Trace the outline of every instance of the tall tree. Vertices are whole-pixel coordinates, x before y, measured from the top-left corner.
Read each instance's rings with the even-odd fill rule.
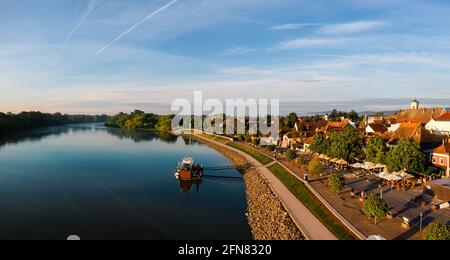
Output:
[[[294,112],[290,113],[287,117],[287,126],[292,129],[295,125],[295,123],[296,123],[298,119],[298,115]]]
[[[375,226],[377,223],[377,218],[386,216],[389,210],[389,208],[386,202],[378,196],[372,194],[368,196],[368,197],[365,201],[362,206],[362,212],[367,216],[374,219]]]
[[[389,150],[385,143],[383,138],[379,136],[375,136],[375,137],[370,138],[367,140],[365,153],[366,157],[366,160],[374,163],[378,163],[385,164],[386,162],[386,156]]]
[[[349,162],[353,162],[363,154],[362,144],[361,137],[358,131],[354,129],[348,129],[341,132],[337,132],[330,135],[329,140],[330,138],[330,144],[329,149],[327,149],[329,156],[345,160]]]
[[[388,152],[386,160],[387,166],[389,171],[395,171],[406,170],[406,171],[419,173],[424,171],[426,160],[425,154],[421,150],[420,145],[411,138],[407,138],[400,141],[395,148]]]
[[[314,135],[312,142],[312,143],[310,146],[310,150],[315,153],[322,154],[324,154],[326,151],[328,147],[327,146],[326,136],[323,134],[319,134],[315,136]]]

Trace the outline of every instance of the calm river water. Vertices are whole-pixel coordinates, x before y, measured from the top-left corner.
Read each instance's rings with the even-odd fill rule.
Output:
[[[250,230],[245,216],[246,208],[245,187],[242,179],[227,179],[207,177],[199,184],[189,182],[181,183],[175,179],[173,173],[179,160],[188,156],[207,167],[225,166],[231,164],[229,160],[207,146],[191,140],[166,134],[147,132],[127,132],[117,129],[110,129],[99,125],[89,124],[36,129],[0,140],[0,239],[66,239],[70,234],[86,239],[251,239]],[[210,174],[240,177],[235,169],[222,172],[213,172]]]

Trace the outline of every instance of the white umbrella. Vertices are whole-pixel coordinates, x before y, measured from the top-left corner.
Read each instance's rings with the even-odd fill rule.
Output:
[[[364,168],[364,165],[360,163],[357,163],[350,165],[354,168]]]
[[[366,240],[374,240],[381,241],[386,240],[385,238],[380,235],[373,235],[369,236]]]

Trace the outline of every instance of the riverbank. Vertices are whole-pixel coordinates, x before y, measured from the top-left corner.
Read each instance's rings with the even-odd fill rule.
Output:
[[[208,145],[230,159],[235,166],[242,170],[246,187],[247,205],[247,218],[252,231],[252,235],[255,240],[303,240],[304,236],[293,221],[280,201],[270,188],[268,183],[261,175],[257,169],[252,168],[246,169],[249,164],[249,162],[237,153],[216,144],[198,136],[189,135],[189,137]]]

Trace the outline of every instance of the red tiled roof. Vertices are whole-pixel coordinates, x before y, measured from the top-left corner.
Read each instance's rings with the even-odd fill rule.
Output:
[[[427,130],[424,127],[421,123],[406,123],[401,125],[396,131],[392,133],[389,139],[393,142],[408,138],[411,138],[418,143],[422,145],[424,144],[437,143],[442,142],[441,137],[432,134]]]
[[[374,123],[375,124],[369,124],[369,125],[372,129],[373,131],[377,133],[381,133],[381,134],[386,132],[387,130],[388,132],[388,128],[384,125],[382,124],[378,124]]]
[[[427,117],[423,117],[425,118],[399,118],[397,119],[397,123],[416,123],[427,124],[430,120],[431,122],[431,118]]]
[[[450,112],[447,112],[441,115],[441,116],[436,119],[436,121],[450,121]]]
[[[439,147],[434,150],[433,149],[433,153],[438,154],[445,154],[450,155],[450,143],[445,143],[447,144],[443,144]]]
[[[309,137],[304,143],[305,144],[309,144],[309,145],[313,143],[313,137]]]
[[[350,125],[350,121],[348,120],[342,120],[344,121],[336,122],[328,122],[326,126],[322,127],[322,131],[339,130],[343,130],[348,126]]]

